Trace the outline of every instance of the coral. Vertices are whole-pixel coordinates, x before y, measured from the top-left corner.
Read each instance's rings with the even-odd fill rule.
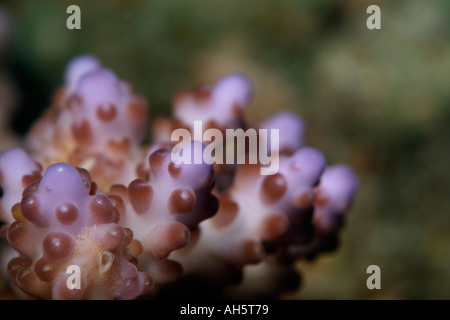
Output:
[[[2,236],[16,253],[7,265],[7,276],[18,295],[23,298],[58,299],[129,299],[164,296],[165,292],[197,292],[209,286],[221,295],[226,287],[229,296],[275,297],[298,287],[297,261],[304,259],[313,259],[321,253],[334,249],[358,185],[356,174],[346,165],[327,166],[325,156],[317,149],[303,145],[304,127],[302,119],[292,113],[283,111],[252,126],[245,121],[245,111],[254,95],[251,81],[241,74],[232,74],[219,79],[214,86],[204,86],[178,94],[174,101],[174,118],[155,118],[153,128],[153,144],[147,144],[145,138],[149,106],[144,98],[134,93],[132,86],[105,67],[93,56],[85,55],[74,59],[67,66],[64,85],[56,91],[52,105],[26,136],[24,145],[0,153],[0,218],[3,223]],[[175,143],[170,135],[178,128],[194,134],[196,121],[203,123],[201,137],[211,129],[223,134],[226,130],[259,130],[253,142],[270,145],[267,156],[276,161],[277,173],[263,175],[261,169],[267,165],[262,161],[226,164],[213,162],[235,148],[234,141],[192,141],[183,144],[179,153],[182,161],[178,162],[173,158]],[[70,269],[74,265],[82,271],[80,288],[70,287]],[[252,159],[251,137],[245,143],[243,160]],[[215,143],[217,154],[204,154]],[[265,130],[279,133],[274,136],[260,134]]]
[[[307,232],[302,232],[310,222],[311,218],[308,210],[312,204],[313,187],[317,182],[325,165],[324,157],[317,150],[310,148],[303,148],[291,156],[283,156],[280,160],[280,170],[276,175],[260,176],[259,165],[243,165],[238,168],[233,185],[230,189],[220,195],[220,207],[218,213],[212,218],[202,224],[199,237],[193,245],[192,251],[182,250],[174,255],[184,262],[186,273],[193,272],[205,275],[210,274],[215,278],[224,278],[229,272],[226,268],[233,268],[238,271],[246,264],[258,263],[264,258],[265,252],[264,245],[278,246],[278,242],[283,242],[286,237],[291,238],[286,243],[290,245],[307,240],[303,238]]]
[[[121,223],[134,231],[136,244],[139,248],[137,254],[139,261],[139,267],[151,273],[157,284],[170,282],[180,277],[182,269],[178,262],[167,259],[172,252],[185,246],[189,243],[191,236],[191,230],[195,230],[200,222],[211,217],[216,213],[218,205],[217,199],[211,192],[214,185],[214,166],[203,163],[190,165],[184,164],[176,165],[171,160],[171,153],[169,149],[159,149],[150,155],[148,160],[150,171],[146,179],[139,178],[132,181],[127,188],[123,186],[113,185],[109,195],[121,210]],[[202,153],[203,147],[196,141],[185,145],[184,149],[191,149],[193,159],[196,153]]]
[[[89,174],[85,169],[78,169],[66,163],[58,163],[50,165],[42,177],[33,182],[24,190],[20,205],[13,209],[16,220],[7,227],[5,238],[20,255],[8,263],[8,274],[13,284],[26,294],[43,299],[132,299],[150,290],[153,285],[151,277],[147,274],[138,271],[127,251],[127,246],[134,240],[132,231],[118,224],[120,215],[107,196],[96,191]],[[76,266],[82,270],[79,289],[70,288],[67,284],[68,278],[67,270],[71,266]]]
[[[28,155],[23,149],[16,147],[3,152],[0,157],[0,184],[2,187],[2,196],[0,199],[0,216],[2,222],[10,223],[14,221],[14,211],[12,208],[20,202],[22,198],[22,192],[29,184],[40,178],[41,168],[40,164],[28,156]]]
[[[244,112],[248,105],[253,94],[253,89],[251,83],[244,75],[235,73],[222,78],[213,86],[201,86],[192,90],[186,90],[177,94],[174,100],[174,119],[165,119],[161,117],[155,121],[155,137],[156,141],[170,141],[170,135],[176,128],[183,127],[193,131],[195,121],[200,121],[204,124],[202,129],[215,128],[220,130],[240,128],[244,127]]]
[[[96,182],[101,188],[106,188],[114,183],[126,183],[134,174],[135,161],[140,158],[140,145],[145,132],[147,116],[147,105],[145,99],[132,93],[132,87],[129,83],[122,81],[111,71],[101,66],[97,59],[91,56],[81,56],[74,60],[68,65],[65,76],[66,86],[57,91],[54,98],[54,104],[46,113],[43,118],[34,125],[27,138],[27,145],[34,157],[45,167],[53,163],[66,161],[74,165],[88,169]]]

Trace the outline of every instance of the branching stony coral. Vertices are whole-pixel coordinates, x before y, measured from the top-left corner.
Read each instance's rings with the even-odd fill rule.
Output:
[[[232,74],[218,80],[216,84],[182,92],[174,99],[174,119],[158,118],[154,121],[154,144],[147,145],[143,143],[148,117],[148,105],[145,99],[134,92],[131,85],[103,66],[94,56],[80,56],[71,61],[66,70],[65,85],[56,91],[53,104],[31,129],[22,146],[7,150],[0,154],[0,217],[3,223],[2,236],[16,254],[7,264],[7,277],[20,298],[59,299],[134,299],[140,297],[157,298],[167,292],[191,292],[213,289],[222,296],[226,288],[229,295],[252,297],[266,296],[275,297],[295,287],[296,261],[315,258],[318,254],[335,248],[346,213],[350,208],[358,183],[355,173],[346,165],[327,166],[325,156],[315,148],[303,146],[303,121],[294,114],[283,112],[252,126],[245,121],[245,112],[253,94],[252,84],[243,74]],[[171,133],[180,128],[193,132],[195,121],[202,121],[204,130],[212,128],[222,132],[228,129],[279,129],[278,149],[268,150],[279,158],[279,171],[271,175],[261,175],[262,163],[213,164],[202,156],[210,142],[193,141],[183,145],[182,153],[201,160],[176,163],[171,156],[175,142],[171,140]],[[79,289],[68,286],[70,274],[66,272],[69,266],[80,267],[81,283]],[[224,154],[235,147],[223,141]]]

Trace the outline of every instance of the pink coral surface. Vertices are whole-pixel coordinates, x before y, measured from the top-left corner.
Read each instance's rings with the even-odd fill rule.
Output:
[[[317,149],[303,145],[304,125],[299,116],[283,111],[253,126],[245,122],[245,111],[253,95],[251,81],[241,74],[232,74],[219,79],[215,84],[181,92],[174,101],[174,119],[158,118],[154,120],[154,144],[144,144],[149,110],[147,101],[135,93],[129,82],[121,80],[94,57],[86,55],[76,58],[67,65],[64,85],[56,91],[53,104],[31,129],[22,146],[7,150],[0,154],[0,218],[3,223],[2,236],[16,254],[7,264],[7,275],[13,288],[21,298],[57,299],[134,299],[140,297],[156,297],[165,290],[200,290],[205,283],[242,292],[243,287],[264,288],[261,279],[268,279],[264,291],[280,294],[296,285],[274,285],[286,281],[286,275],[298,272],[294,264],[301,259],[312,259],[322,252],[333,250],[359,183],[352,169],[345,165],[327,166],[325,156]],[[208,141],[193,141],[182,146],[183,154],[203,160],[176,163],[171,156],[175,142],[171,140],[171,132],[181,128],[193,133],[196,120],[204,123],[202,135],[210,128],[222,133],[229,129],[279,129],[277,147],[268,151],[278,159],[276,174],[261,175],[261,163],[216,164],[203,157]],[[79,286],[73,286],[71,269],[74,265],[80,272]],[[222,143],[226,154],[231,149],[228,141]]]

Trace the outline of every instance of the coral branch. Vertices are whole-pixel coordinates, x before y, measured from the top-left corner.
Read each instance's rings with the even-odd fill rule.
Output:
[[[201,224],[198,237],[193,245],[177,252],[173,255],[184,265],[186,274],[191,274],[207,276],[218,279],[227,279],[227,275],[234,274],[247,264],[259,263],[266,255],[265,246],[289,245],[306,242],[310,238],[310,233],[301,232],[310,229],[311,222],[311,208],[313,204],[313,188],[318,182],[325,165],[325,160],[320,152],[311,148],[302,148],[291,156],[281,156],[280,161],[280,171],[276,175],[262,176],[259,171],[259,165],[243,165],[239,166],[233,185],[228,191],[221,194],[219,210],[217,215]]]
[[[33,297],[47,299],[132,299],[149,291],[152,287],[152,280],[149,275],[138,271],[135,265],[130,262],[131,258],[126,254],[126,246],[132,242],[132,231],[118,225],[119,213],[106,196],[92,190],[92,184],[84,169],[77,169],[67,164],[58,163],[50,166],[39,181],[30,184],[24,192],[16,221],[9,225],[6,232],[6,238],[13,248],[19,252],[19,256],[11,260],[8,265],[8,274],[13,284],[25,293]],[[81,288],[70,289],[67,285],[68,278],[67,269],[74,264],[81,269]]]
[[[13,222],[15,217],[18,215],[19,207],[15,205],[21,201],[22,195],[22,191],[31,183],[39,179],[40,177],[41,167],[37,162],[30,158],[26,152],[22,149],[17,147],[15,148],[9,149],[0,154],[0,187],[2,196],[0,198],[0,221],[8,223]]]
[[[90,56],[82,56],[71,62],[66,71],[66,86],[60,89],[53,105],[42,119],[35,124],[28,137],[28,145],[32,151],[34,157],[46,167],[55,162],[65,162],[89,170],[94,179],[102,189],[106,190],[112,183],[119,183],[128,184],[135,176],[135,165],[141,158],[141,145],[147,121],[147,102],[141,97],[133,94],[131,85],[126,82],[119,80],[113,72],[101,66],[97,60]]]
[[[166,273],[168,269],[173,270],[173,274],[154,278],[156,283],[164,283],[181,277],[181,269],[177,262],[166,259],[171,252],[186,246],[190,239],[191,231],[195,229],[200,222],[211,217],[216,213],[218,205],[217,198],[210,192],[214,186],[214,173],[213,166],[203,163],[195,164],[193,160],[190,164],[182,163],[178,165],[171,161],[171,152],[167,149],[159,149],[152,153],[148,160],[150,170],[147,179],[137,179],[131,182],[126,191],[124,187],[114,186],[110,192],[110,197],[118,203],[122,209],[121,224],[134,230],[136,241],[139,241],[142,253],[139,257],[139,267],[150,272],[155,269],[164,268]],[[192,159],[202,156],[203,146],[197,142],[193,142],[182,147],[186,155],[189,148]],[[126,200],[123,202],[117,197],[121,197]]]

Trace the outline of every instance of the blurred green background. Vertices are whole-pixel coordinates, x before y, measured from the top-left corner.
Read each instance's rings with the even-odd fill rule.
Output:
[[[137,92],[149,99],[152,115],[170,115],[173,95],[179,90],[205,83],[211,83],[227,73],[238,71],[245,73],[255,85],[255,96],[246,116],[251,123],[281,110],[291,110],[300,115],[306,123],[306,144],[321,149],[330,164],[344,161],[355,169],[360,179],[360,188],[342,234],[342,241],[338,250],[311,263],[302,262],[298,265],[303,274],[303,284],[299,291],[286,295],[285,299],[450,299],[450,2],[446,0],[407,0],[385,1],[369,0],[244,1],[184,0],[148,1],[110,0],[82,1],[12,0],[1,2],[10,15],[12,26],[10,41],[1,56],[2,77],[9,77],[17,90],[16,111],[9,125],[18,135],[23,134],[51,101],[51,93],[62,84],[65,65],[71,58],[84,53],[92,53],[122,78],[133,81]],[[366,7],[375,3],[381,7],[381,30],[368,30]],[[381,290],[368,290],[366,268],[373,263],[381,267]],[[81,30],[68,30],[66,9],[72,3],[81,7]]]

